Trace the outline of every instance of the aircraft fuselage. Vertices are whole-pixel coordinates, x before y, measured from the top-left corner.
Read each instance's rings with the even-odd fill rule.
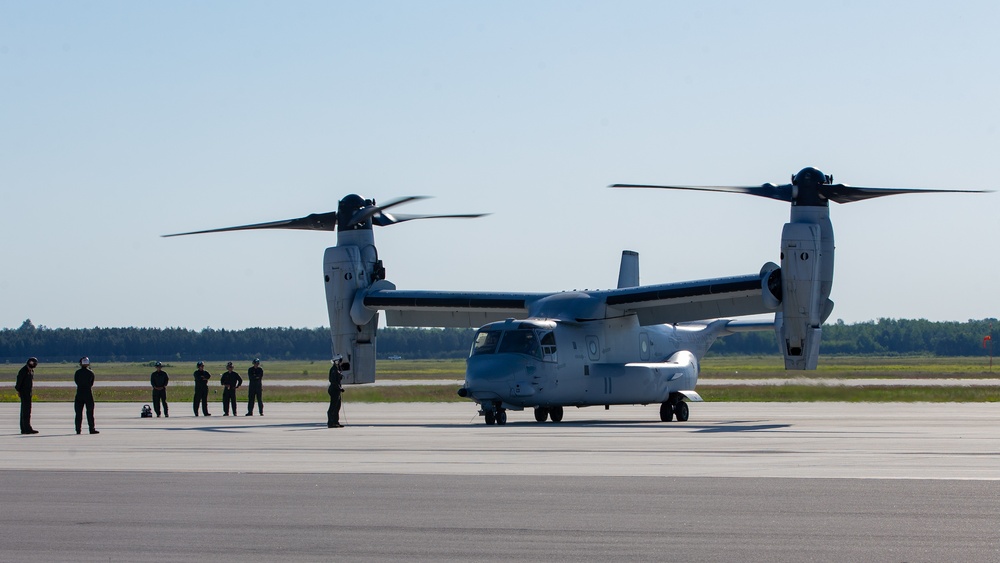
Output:
[[[693,391],[697,382],[700,360],[719,332],[710,325],[695,327],[669,325],[639,326],[637,319],[632,315],[621,318],[572,323],[549,320],[511,320],[491,323],[479,329],[467,363],[466,380],[461,394],[481,404],[485,410],[509,409],[518,410],[528,407],[580,406],[665,403],[681,391]]]

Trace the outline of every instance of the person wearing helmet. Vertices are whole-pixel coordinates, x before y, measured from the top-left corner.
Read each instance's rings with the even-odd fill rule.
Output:
[[[339,418],[339,414],[342,406],[342,394],[344,390],[342,386],[343,375],[343,371],[349,368],[349,364],[342,361],[342,356],[338,354],[331,360],[332,364],[329,374],[329,382],[328,393],[330,397],[330,405],[328,409],[328,428],[342,428]]]
[[[75,419],[75,426],[76,434],[81,435],[83,411],[86,406],[87,418],[90,434],[99,434],[95,427],[94,409],[95,403],[92,390],[95,380],[95,376],[90,367],[90,361],[88,357],[82,357],[79,362],[80,368],[74,373],[74,378],[77,388],[74,404],[76,414]]]
[[[166,388],[170,379],[166,371],[162,371],[162,362],[155,361],[155,370],[150,377],[150,381],[152,388],[152,395],[153,407],[157,417],[161,417],[161,401],[163,414],[169,418]]]
[[[263,413],[262,392],[262,386],[263,370],[260,366],[260,362],[259,358],[254,358],[252,367],[248,369],[248,383],[249,387],[248,398],[248,411],[245,416],[253,416],[253,407],[255,398],[258,406],[258,411],[261,417]]]
[[[243,380],[234,369],[234,365],[231,361],[226,364],[227,371],[221,375],[220,381],[224,389],[222,398],[224,411],[224,416],[229,416],[230,406],[234,417],[237,416],[236,395],[236,389],[242,386]]]
[[[39,432],[31,427],[30,419],[34,369],[38,363],[37,358],[31,357],[27,361],[24,367],[20,369],[17,375],[15,385],[15,390],[21,401],[20,418],[20,430],[21,434],[36,434]]]
[[[204,369],[205,364],[202,360],[197,363],[197,369],[193,374],[195,385],[193,401],[194,416],[198,417],[198,409],[200,404],[204,416],[211,416],[207,409],[208,387],[208,381],[212,375]]]

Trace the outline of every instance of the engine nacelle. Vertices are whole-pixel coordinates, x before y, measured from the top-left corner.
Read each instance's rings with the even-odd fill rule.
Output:
[[[371,383],[375,381],[376,334],[378,323],[378,313],[372,314],[364,324],[355,324],[351,314],[356,294],[371,285],[376,263],[374,259],[364,260],[360,248],[352,245],[327,248],[324,257],[325,286],[332,341],[332,355],[340,354],[350,365],[343,378],[344,384]]]
[[[821,304],[821,230],[819,225],[814,223],[788,223],[783,226],[781,248],[781,264],[782,314],[776,317],[776,334],[785,359],[785,369],[816,369],[821,331],[821,318],[826,299]]]

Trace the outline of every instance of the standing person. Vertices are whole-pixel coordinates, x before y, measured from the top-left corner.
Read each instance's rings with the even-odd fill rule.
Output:
[[[166,389],[169,379],[167,372],[163,371],[161,362],[157,361],[155,364],[155,371],[151,373],[150,380],[152,388],[152,395],[153,407],[157,417],[161,417],[161,401],[163,413],[166,417],[169,417]]]
[[[200,360],[197,364],[197,369],[193,374],[195,385],[193,403],[194,414],[197,418],[199,404],[201,405],[202,413],[206,416],[211,416],[207,409],[208,386],[208,381],[212,375],[208,371],[204,370],[204,362]]]
[[[229,416],[230,406],[232,410],[233,416],[237,416],[236,397],[236,389],[242,386],[243,380],[234,370],[234,365],[231,361],[226,364],[227,371],[221,375],[220,382],[224,388],[223,395],[223,399],[224,416]]]
[[[248,411],[245,416],[253,416],[253,408],[255,397],[257,402],[259,414],[262,416],[263,412],[262,393],[262,386],[263,370],[260,366],[260,362],[259,358],[254,358],[252,367],[248,369],[248,382],[249,386],[248,401]]]
[[[38,363],[37,357],[30,357],[24,366],[19,371],[16,378],[15,389],[20,399],[21,404],[20,415],[20,430],[21,434],[35,434],[39,433],[30,426],[30,420],[34,369]]]
[[[328,428],[342,428],[339,419],[339,414],[342,404],[342,394],[344,390],[342,386],[343,375],[342,371],[350,366],[346,364],[342,364],[342,356],[338,354],[333,358],[331,368],[329,372],[329,382],[328,393],[330,396],[330,405],[328,411]]]
[[[90,361],[88,357],[82,357],[79,362],[81,367],[74,373],[74,378],[77,388],[74,404],[76,414],[75,419],[75,424],[76,434],[81,434],[83,413],[84,407],[86,407],[87,413],[87,418],[90,434],[99,434],[95,427],[94,408],[95,404],[92,390],[95,380],[94,372],[90,368]]]

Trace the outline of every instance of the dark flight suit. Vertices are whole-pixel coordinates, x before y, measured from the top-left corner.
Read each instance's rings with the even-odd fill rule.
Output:
[[[153,408],[158,418],[161,414],[161,401],[162,405],[163,414],[169,418],[166,388],[169,381],[169,377],[167,372],[161,370],[152,372],[150,379],[152,388],[152,394]]]
[[[35,433],[30,424],[30,419],[32,399],[33,381],[33,369],[26,364],[18,372],[15,385],[15,390],[19,394],[21,406],[20,413],[20,432],[23,434],[31,434]]]
[[[236,389],[242,386],[243,380],[235,371],[229,370],[221,375],[221,383],[224,388],[222,402],[223,400],[224,416],[228,416],[231,408],[233,416],[237,416],[236,397]]]
[[[194,416],[198,416],[198,409],[200,403],[202,412],[206,416],[211,416],[207,409],[208,387],[208,381],[212,374],[200,368],[193,373],[195,384],[193,403]]]
[[[340,370],[339,365],[334,364],[329,371],[329,382],[328,393],[330,396],[330,405],[328,411],[328,428],[337,428],[341,427],[339,420],[339,414],[342,404],[342,396],[343,390],[342,385],[343,375]]]
[[[92,388],[94,384],[95,378],[93,371],[88,367],[82,367],[75,372],[74,379],[77,386],[77,390],[74,403],[76,415],[75,418],[75,425],[76,433],[80,435],[82,428],[83,408],[86,407],[88,424],[90,433],[95,434],[99,432],[95,429],[94,408],[95,405]]]
[[[249,387],[248,400],[248,411],[246,416],[252,416],[253,406],[256,398],[259,414],[262,415],[263,406],[262,399],[262,387],[263,369],[258,366],[252,366],[248,371],[248,383]]]

